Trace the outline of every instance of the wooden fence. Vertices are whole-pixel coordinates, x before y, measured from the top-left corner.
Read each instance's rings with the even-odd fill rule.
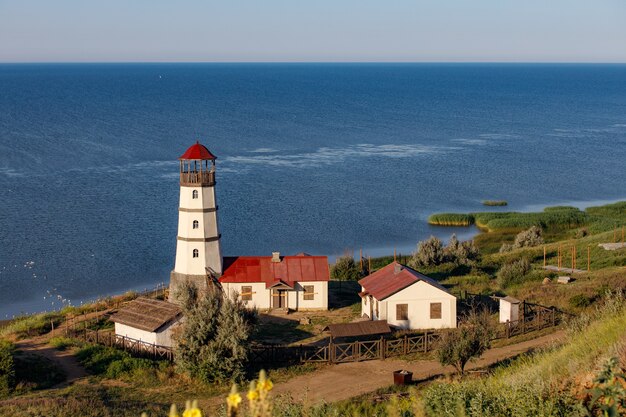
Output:
[[[173,360],[173,352],[172,348],[151,343],[115,334],[113,331],[102,331],[86,329],[68,329],[66,332],[67,336],[80,339],[88,343],[104,345],[105,346],[118,348],[127,352],[134,356],[148,357],[154,359],[165,359],[171,361]]]

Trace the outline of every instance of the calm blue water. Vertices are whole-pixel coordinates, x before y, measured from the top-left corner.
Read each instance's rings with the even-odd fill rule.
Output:
[[[0,316],[59,307],[58,296],[74,303],[131,288],[143,288],[168,279],[174,258],[178,200],[177,157],[198,138],[218,156],[218,194],[224,253],[230,255],[306,252],[333,255],[362,247],[369,254],[391,253],[394,246],[405,253],[432,232],[446,237],[451,231],[431,228],[424,222],[431,212],[479,210],[481,199],[507,199],[511,209],[562,203],[626,198],[626,65],[316,65],[232,64],[121,65],[0,65]]]

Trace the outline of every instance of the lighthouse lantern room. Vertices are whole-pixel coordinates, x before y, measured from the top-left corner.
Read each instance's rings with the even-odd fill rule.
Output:
[[[175,264],[170,279],[170,301],[174,301],[178,287],[185,281],[189,281],[195,284],[199,290],[206,289],[209,281],[220,277],[222,273],[222,257],[220,243],[220,236],[217,218],[217,209],[215,189],[215,163],[216,157],[202,144],[196,141],[180,158],[180,196],[178,229]]]

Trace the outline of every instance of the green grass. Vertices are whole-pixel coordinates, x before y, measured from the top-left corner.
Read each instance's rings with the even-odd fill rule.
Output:
[[[58,312],[51,312],[19,317],[14,319],[7,325],[0,330],[0,337],[4,337],[11,334],[15,335],[16,338],[21,339],[48,333],[52,328],[52,322],[56,327],[63,321],[63,315]]]
[[[508,204],[508,202],[504,200],[483,200],[482,203],[483,205],[488,206],[507,206]]]

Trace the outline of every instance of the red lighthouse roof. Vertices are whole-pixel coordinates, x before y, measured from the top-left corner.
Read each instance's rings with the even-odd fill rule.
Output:
[[[215,160],[216,158],[206,147],[198,142],[195,143],[195,144],[188,148],[184,154],[178,159],[182,160]]]

